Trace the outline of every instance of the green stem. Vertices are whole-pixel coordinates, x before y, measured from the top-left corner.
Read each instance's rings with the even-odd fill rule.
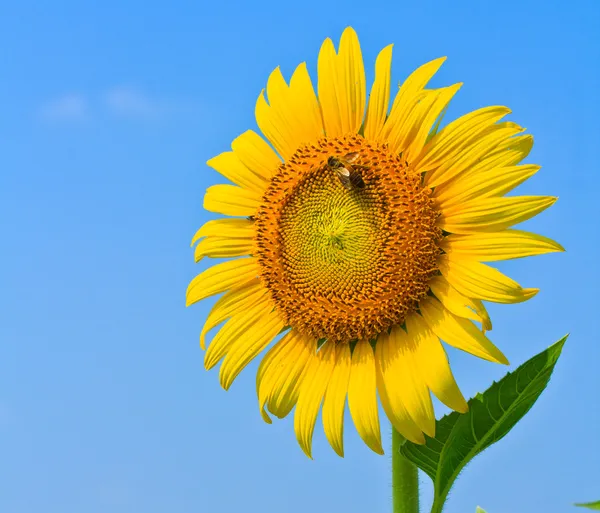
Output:
[[[417,467],[403,456],[400,451],[400,448],[404,442],[404,438],[392,427],[392,473],[393,513],[419,513],[419,494],[418,471]]]

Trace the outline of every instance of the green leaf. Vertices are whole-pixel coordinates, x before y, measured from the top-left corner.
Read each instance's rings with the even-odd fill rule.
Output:
[[[486,513],[485,510],[484,510],[478,506],[476,509],[476,513]]]
[[[427,438],[425,445],[418,445],[407,441],[401,448],[402,454],[431,477],[434,483],[434,503],[430,513],[439,513],[456,478],[465,465],[485,449],[505,436],[529,410],[546,387],[568,335],[546,350],[532,358],[485,391],[469,401],[469,411],[464,414],[454,412],[437,421],[435,438]]]
[[[583,503],[579,503],[575,504],[575,506],[582,507],[593,510],[600,510],[600,501],[595,501],[597,502]]]

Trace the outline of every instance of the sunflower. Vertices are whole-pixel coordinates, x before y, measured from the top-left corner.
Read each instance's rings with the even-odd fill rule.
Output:
[[[193,237],[196,263],[204,257],[234,258],[212,266],[194,278],[187,289],[187,305],[222,292],[208,316],[200,336],[207,370],[220,363],[220,385],[227,390],[244,367],[277,339],[261,361],[257,374],[257,396],[264,421],[287,416],[295,406],[294,426],[299,445],[310,458],[315,421],[321,408],[325,434],[335,452],[342,456],[345,402],[360,436],[373,451],[382,454],[378,399],[395,430],[416,444],[435,434],[435,418],[430,392],[455,411],[465,412],[468,406],[455,381],[442,342],[489,361],[507,364],[507,359],[484,334],[493,327],[483,302],[516,303],[532,298],[539,289],[525,288],[486,263],[563,250],[559,244],[545,237],[511,228],[548,208],[557,198],[545,196],[504,196],[538,171],[539,165],[518,165],[531,151],[533,140],[518,124],[502,120],[511,110],[502,106],[486,107],[462,116],[439,130],[440,120],[461,83],[436,89],[425,87],[445,59],[439,58],[420,67],[401,85],[390,107],[391,44],[382,50],[376,59],[374,82],[367,102],[366,80],[359,41],[352,27],[344,30],[337,53],[331,39],[326,39],[319,52],[317,95],[304,62],[297,67],[288,85],[278,67],[271,74],[256,103],[256,120],[264,138],[249,129],[233,141],[231,150],[208,160],[209,165],[233,183],[208,187],[203,208],[229,217],[206,222]],[[206,333],[225,321],[210,343],[205,347]]]

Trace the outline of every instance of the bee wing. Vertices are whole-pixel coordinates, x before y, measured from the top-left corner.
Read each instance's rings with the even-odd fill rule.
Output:
[[[356,161],[360,154],[359,152],[351,152],[353,153],[349,153],[344,156],[343,159],[349,163],[354,163],[352,162]]]
[[[349,177],[350,175],[350,171],[345,167],[341,166],[335,169],[335,170],[337,174],[344,177]]]

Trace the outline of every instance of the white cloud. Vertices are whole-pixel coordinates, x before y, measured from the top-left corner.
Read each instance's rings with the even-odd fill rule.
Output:
[[[50,120],[79,120],[85,118],[87,114],[88,106],[86,98],[79,94],[68,94],[49,102],[41,108],[40,113],[42,118]]]
[[[188,113],[198,107],[195,103],[186,101],[158,99],[147,95],[135,88],[124,86],[109,88],[97,96],[92,96],[80,94],[66,94],[55,99],[42,106],[38,113],[42,119],[54,121],[61,121],[65,120],[78,121],[100,115],[104,112],[123,118],[146,120],[161,118],[175,114]]]
[[[154,117],[162,113],[166,110],[165,106],[156,101],[151,99],[141,92],[131,88],[125,87],[118,87],[110,90],[105,94],[104,98],[106,106],[115,114],[128,117],[143,118]]]

